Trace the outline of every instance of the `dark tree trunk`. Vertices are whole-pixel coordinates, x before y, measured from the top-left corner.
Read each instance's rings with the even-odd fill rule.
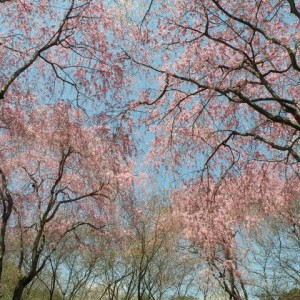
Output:
[[[19,281],[16,287],[15,287],[12,300],[21,300],[22,295],[26,286],[25,282]]]

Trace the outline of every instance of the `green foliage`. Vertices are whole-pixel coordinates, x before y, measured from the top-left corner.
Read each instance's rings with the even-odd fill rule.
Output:
[[[296,288],[293,289],[287,292],[282,293],[279,297],[279,300],[300,300],[300,289]]]
[[[300,300],[300,289],[296,288],[293,289],[289,291],[280,293],[280,295],[273,295],[275,296],[269,295],[260,297],[261,300],[296,300]]]
[[[196,298],[191,296],[176,296],[171,299],[172,300],[196,300]]]
[[[11,263],[6,261],[4,265],[1,282],[0,283],[0,299],[3,300],[10,300],[12,297],[12,293],[19,276],[19,271],[15,265]]]
[[[0,300],[11,300],[13,292],[19,278],[20,274],[19,270],[14,264],[9,262],[5,262],[1,281],[0,286]],[[27,288],[24,293],[22,300],[33,300],[50,299],[49,291],[44,289],[40,286],[39,287],[36,283],[32,286]],[[52,300],[62,300],[63,298],[58,291],[54,291],[52,298]]]
[[[24,292],[24,297],[23,295],[22,300],[37,300],[46,299],[50,299],[50,297],[49,292],[41,289],[35,288],[34,289],[30,289],[29,293]],[[58,292],[54,292],[54,295],[52,296],[52,300],[63,300],[63,298]]]

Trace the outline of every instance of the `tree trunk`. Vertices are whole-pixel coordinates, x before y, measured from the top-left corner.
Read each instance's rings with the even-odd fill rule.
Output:
[[[15,287],[12,300],[21,300],[22,295],[24,290],[26,286],[25,282],[19,281],[16,287]]]

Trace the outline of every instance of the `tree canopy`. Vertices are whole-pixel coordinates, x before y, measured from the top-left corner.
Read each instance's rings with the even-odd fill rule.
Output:
[[[224,299],[236,300],[265,299],[297,299],[300,280],[299,257],[300,243],[299,195],[300,69],[299,55],[300,31],[300,2],[292,0],[267,1],[263,0],[228,1],[222,0],[111,1],[77,0],[60,1],[54,0],[2,0],[0,4],[0,180],[0,296],[12,299],[96,299]]]

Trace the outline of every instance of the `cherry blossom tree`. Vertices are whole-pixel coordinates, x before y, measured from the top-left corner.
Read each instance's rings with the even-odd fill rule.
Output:
[[[17,261],[20,277],[15,287],[13,299],[20,299],[25,288],[43,269],[52,255],[69,236],[79,237],[78,232],[83,226],[102,234],[115,218],[116,196],[131,185],[130,149],[132,144],[129,135],[132,125],[127,119],[127,113],[134,111],[134,121],[141,115],[140,129],[149,126],[155,135],[147,158],[159,173],[163,168],[181,180],[172,196],[173,217],[178,219],[186,239],[199,250],[212,275],[230,297],[235,300],[248,299],[246,284],[239,268],[239,234],[262,225],[267,216],[293,226],[299,226],[299,216],[292,211],[299,194],[299,145],[300,111],[298,98],[299,82],[299,37],[300,3],[292,0],[267,1],[261,0],[232,1],[214,0],[185,0],[149,1],[143,14],[135,15],[135,2],[112,5],[112,1],[72,0],[64,1],[13,1],[1,1],[0,19],[2,24],[0,35],[0,154],[1,158],[0,173],[1,223],[0,236],[0,279],[5,259]],[[122,121],[121,125],[114,129],[107,116],[117,109]],[[88,237],[85,242],[79,238],[78,245],[90,246]],[[124,5],[126,11],[120,11],[116,5]],[[124,77],[124,70],[129,67],[128,73]]]
[[[247,171],[250,162],[254,164],[253,170],[263,168],[264,163],[275,166],[278,173],[282,173],[282,179],[298,176],[299,106],[298,102],[299,74],[298,62],[299,10],[298,4],[293,1],[246,1],[242,3],[223,1],[179,1],[157,2],[148,13],[139,34],[133,33],[140,38],[140,43],[135,45],[135,52],[129,47],[124,51],[131,63],[147,72],[146,77],[153,80],[157,78],[156,84],[147,90],[142,91],[139,99],[131,105],[131,109],[145,107],[145,120],[152,124],[157,136],[153,143],[154,150],[150,159],[155,159],[158,154],[162,154],[168,167],[180,165],[195,171],[200,175],[222,179],[228,175],[237,176]]]
[[[4,261],[14,260],[20,272],[20,277],[15,287],[13,299],[20,299],[25,288],[42,270],[52,254],[68,236],[76,233],[83,226],[101,233],[114,221],[114,197],[131,186],[131,167],[129,159],[130,139],[123,128],[113,129],[113,125],[108,125],[108,109],[112,106],[110,101],[113,97],[117,103],[119,90],[125,91],[119,52],[115,44],[116,37],[120,38],[121,34],[119,23],[114,21],[118,18],[118,11],[109,1],[71,0],[66,2],[56,1],[1,1],[0,63],[1,67],[0,92],[0,150],[1,160],[0,173],[1,223],[0,246],[0,281]]]
[[[2,29],[0,37],[1,50],[1,67],[0,98],[5,102],[29,103],[45,101],[56,101],[57,96],[82,104],[83,100],[101,101],[105,102],[108,89],[111,95],[117,91],[116,87],[121,85],[123,79],[121,65],[118,60],[118,52],[114,44],[115,36],[119,32],[118,23],[113,21],[118,17],[109,2],[84,0],[70,0],[63,3],[59,1],[29,1],[25,3],[18,1],[6,1],[1,4],[1,12],[0,17],[2,24]]]
[[[248,167],[247,172],[237,177],[229,176],[220,181],[215,181],[212,177],[208,181],[189,182],[173,195],[174,207],[174,213],[183,225],[184,236],[190,241],[193,251],[199,255],[204,263],[203,282],[207,277],[211,286],[218,285],[224,289],[231,299],[252,299],[249,294],[251,290],[263,289],[261,280],[257,278],[259,261],[266,282],[272,282],[274,278],[270,270],[262,269],[269,263],[274,265],[275,259],[268,261],[271,255],[268,248],[283,254],[273,254],[292,258],[292,251],[296,256],[298,252],[297,247],[289,247],[288,232],[294,228],[296,241],[300,223],[298,211],[295,206],[299,198],[298,177],[287,183],[281,179],[274,166],[267,168],[265,163],[264,168],[254,170]],[[285,266],[282,260],[276,270],[282,275],[290,267],[294,270],[293,264],[290,260]],[[278,240],[277,233],[272,229],[279,226],[287,229]],[[288,276],[283,276],[279,280],[283,280]],[[265,249],[264,256],[262,249]]]
[[[140,27],[135,29],[133,34],[140,39],[133,47],[124,47],[124,53],[133,67],[138,68],[150,84],[147,88],[141,90],[139,98],[129,108],[142,112],[143,120],[151,127],[156,136],[152,144],[153,148],[148,157],[149,161],[156,166],[159,171],[163,168],[178,172],[181,184],[174,196],[174,207],[179,219],[184,223],[186,237],[194,244],[203,248],[212,267],[220,272],[218,280],[232,299],[248,299],[239,276],[234,275],[235,245],[239,228],[257,227],[263,219],[271,215],[276,218],[282,218],[291,224],[299,225],[299,216],[292,214],[293,203],[298,201],[299,189],[299,94],[299,33],[300,7],[298,1],[242,1],[197,0],[193,1],[179,0],[162,2],[153,1]],[[219,261],[213,260],[217,252]]]
[[[292,165],[297,173],[298,151],[299,109],[297,99],[299,69],[297,61],[299,14],[297,4],[293,1],[246,1],[241,3],[222,1],[183,1],[158,2],[147,16],[146,28],[141,29],[140,40],[140,51],[131,53],[130,49],[124,50],[131,61],[150,73],[147,76],[159,76],[158,92],[153,91],[153,87],[142,94],[136,105],[143,105],[149,108],[149,117],[152,122],[161,120],[165,130],[170,133],[167,138],[163,131],[160,137],[162,145],[166,144],[171,136],[173,145],[192,143],[190,151],[203,152],[206,163],[204,167],[214,168],[214,163],[220,166],[220,159],[225,160],[229,165],[239,159],[265,159],[281,161],[285,159],[287,164]]]
[[[15,288],[13,299],[20,299],[23,290],[44,267],[50,256],[67,236],[83,226],[87,226],[94,230],[103,231],[104,226],[114,222],[114,205],[113,200],[117,194],[131,184],[131,174],[130,169],[126,162],[122,148],[109,133],[109,129],[96,125],[84,126],[84,119],[81,112],[64,104],[57,104],[53,106],[46,105],[38,107],[27,114],[23,113],[11,128],[1,135],[1,161],[2,187],[1,192],[3,211],[1,229],[1,262],[6,255],[16,257],[18,261],[18,267],[22,274]],[[80,243],[78,239],[78,248]]]

